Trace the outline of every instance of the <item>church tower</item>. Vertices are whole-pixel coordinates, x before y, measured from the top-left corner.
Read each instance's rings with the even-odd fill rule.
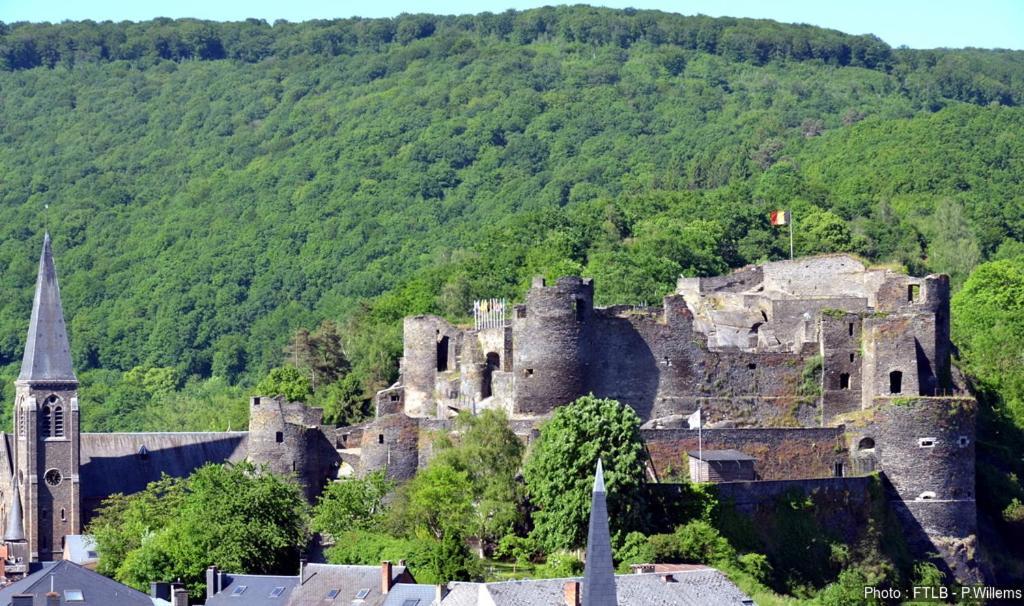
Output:
[[[81,533],[79,468],[80,458],[78,383],[73,370],[49,234],[45,234],[31,316],[20,375],[16,380],[15,417],[15,480],[21,489],[24,534],[30,558],[35,561],[47,561],[61,558],[64,536]]]

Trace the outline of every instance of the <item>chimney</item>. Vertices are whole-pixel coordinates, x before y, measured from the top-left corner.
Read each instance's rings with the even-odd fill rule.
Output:
[[[564,584],[563,588],[564,602],[565,606],[580,606],[580,583],[577,581],[569,581]]]
[[[644,563],[646,564],[635,564],[631,565],[631,567],[633,574],[637,574],[652,573],[656,570],[654,564]]]
[[[17,594],[12,596],[11,606],[33,606],[34,600],[34,596],[31,594],[26,594]]]
[[[392,563],[387,560],[381,561],[381,593],[386,594],[389,592],[392,586]]]
[[[221,579],[216,565],[210,565],[206,571],[206,597],[208,599],[219,593],[222,589],[221,584]]]
[[[672,583],[676,582],[676,580],[673,574],[662,574],[661,576],[660,574],[661,581],[664,583]]]
[[[434,603],[440,605],[449,592],[448,586],[445,584],[440,584],[435,587],[435,598]]]
[[[172,597],[172,606],[189,606],[188,601],[188,594],[187,590],[182,587],[178,587],[174,589]]]
[[[170,583],[166,582],[151,582],[150,587],[150,597],[170,601],[171,596]]]
[[[46,606],[60,606],[60,595],[53,591],[51,591],[46,594]]]

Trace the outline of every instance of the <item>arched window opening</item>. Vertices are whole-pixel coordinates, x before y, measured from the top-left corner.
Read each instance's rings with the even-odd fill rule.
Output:
[[[481,398],[487,398],[493,396],[493,372],[500,369],[500,355],[495,352],[490,352],[486,354],[486,364],[483,373],[481,388]]]
[[[890,394],[900,394],[902,391],[902,371],[893,371],[889,373]]]
[[[858,450],[873,450],[875,447],[875,441],[870,437],[863,437],[858,444]]]
[[[44,405],[42,409],[42,426],[41,428],[43,437],[47,438],[51,436],[52,410],[49,405]]]
[[[65,433],[64,428],[64,418],[62,406],[58,405],[53,408],[53,435],[56,437],[64,437]]]

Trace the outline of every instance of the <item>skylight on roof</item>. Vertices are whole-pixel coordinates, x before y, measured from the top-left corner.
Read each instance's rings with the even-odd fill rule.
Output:
[[[325,600],[332,600],[336,598],[340,593],[340,589],[333,589],[329,590],[326,596]]]
[[[403,606],[417,606],[421,603],[421,599],[408,599],[403,602]]]
[[[80,590],[64,590],[64,602],[84,602],[84,593]]]
[[[237,597],[242,595],[246,591],[247,587],[246,585],[239,585],[231,592],[231,597]]]
[[[361,589],[357,594],[355,598],[357,600],[361,600],[365,599],[368,595],[370,590],[368,589]]]
[[[269,595],[269,598],[275,598],[280,597],[283,593],[286,587],[280,586],[276,586]]]

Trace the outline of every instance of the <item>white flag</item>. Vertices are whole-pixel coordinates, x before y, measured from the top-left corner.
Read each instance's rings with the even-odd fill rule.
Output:
[[[701,414],[701,410],[698,408],[694,413],[690,415],[687,419],[690,429],[700,428],[702,427]]]

